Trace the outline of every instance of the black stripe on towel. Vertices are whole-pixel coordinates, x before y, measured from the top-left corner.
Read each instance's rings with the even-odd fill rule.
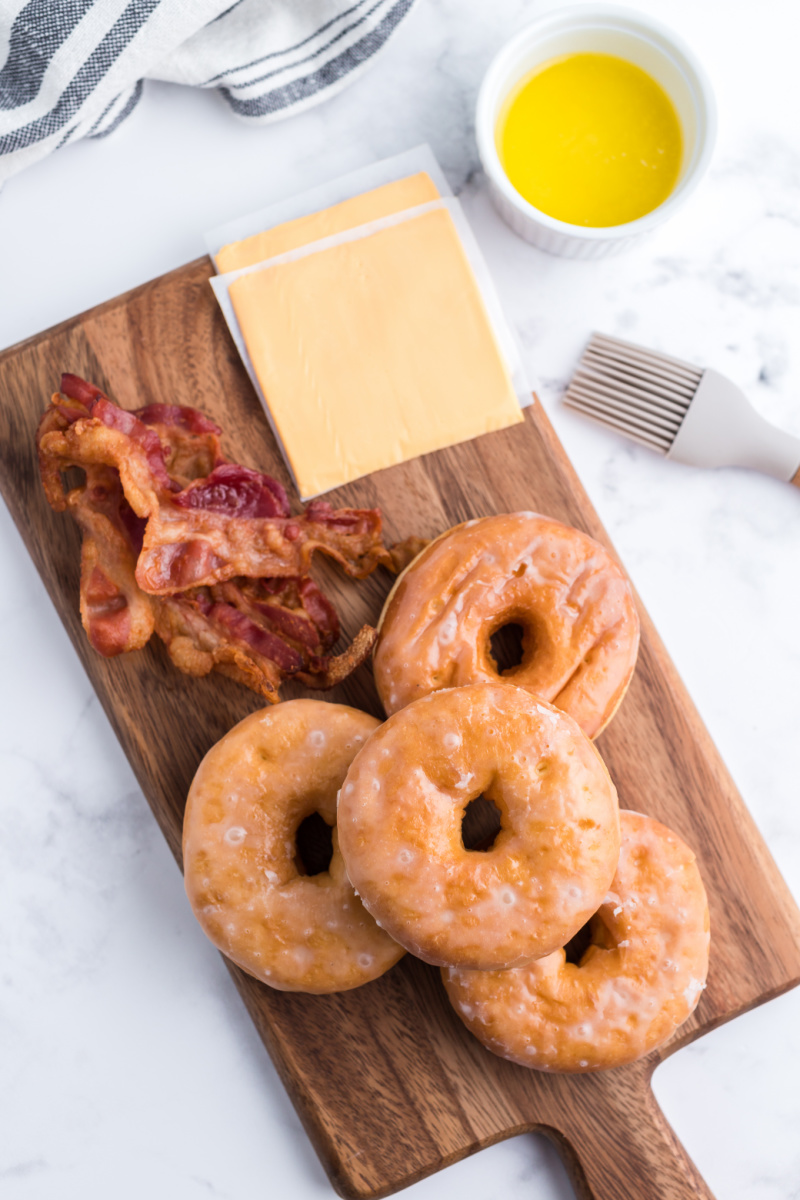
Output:
[[[92,4],[92,0],[31,0],[17,15],[11,27],[8,56],[0,74],[0,110],[13,110],[34,100],[39,93],[47,68],[58,50],[73,31]]]
[[[87,136],[97,139],[103,138],[114,132],[119,125],[127,118],[139,102],[143,94],[144,80],[140,79],[131,90],[127,100],[118,114],[116,114],[107,127],[98,129],[100,122],[96,122]],[[110,110],[106,109],[105,116]]]
[[[159,5],[160,0],[130,0],[129,4],[86,61],[79,69],[52,109],[47,113],[25,126],[0,137],[0,154],[13,152],[45,139],[58,131],[74,117],[120,55]]]
[[[264,116],[295,104],[330,86],[361,65],[381,49],[395,28],[413,5],[414,0],[399,0],[376,27],[341,54],[313,73],[274,89],[258,97],[247,99],[238,99],[228,87],[220,89],[236,114],[248,117]]]
[[[369,0],[358,0],[355,4],[343,11],[299,42],[291,46],[278,51],[273,51],[247,63],[229,69],[205,81],[201,86],[211,86],[222,80],[230,79],[231,74],[240,71],[247,70],[271,59],[281,58],[302,48],[340,21],[350,16],[365,4]]]
[[[336,43],[348,38],[356,30],[367,23],[376,11],[386,6],[386,0],[374,0],[373,5],[343,29],[334,34],[327,42],[302,58],[290,63],[283,64],[267,71],[263,74],[229,85],[231,91],[248,91],[257,85],[275,77],[288,74],[296,74],[298,69],[325,56]]]

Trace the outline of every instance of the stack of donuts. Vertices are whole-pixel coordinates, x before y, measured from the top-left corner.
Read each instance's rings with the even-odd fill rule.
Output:
[[[663,1043],[692,1012],[706,983],[709,945],[708,906],[694,854],[677,835],[648,816],[619,809],[615,787],[592,740],[610,722],[631,680],[638,650],[639,624],[631,588],[619,565],[591,537],[527,511],[468,521],[430,543],[397,580],[382,613],[373,667],[386,722],[349,707],[305,698],[249,715],[210,750],[197,771],[187,800],[183,848],[187,892],[196,916],[212,942],[244,970],[276,989],[323,993],[354,988],[382,976],[406,951],[440,968],[448,998],[463,1023],[490,1051],[525,1066],[548,1071],[594,1071],[630,1062]],[[311,875],[297,850],[297,829],[315,813],[331,831],[330,863]],[[478,798],[495,808],[500,830],[476,845],[465,839],[464,812]],[[492,637],[510,623],[522,627],[521,662],[501,673],[492,651]]]

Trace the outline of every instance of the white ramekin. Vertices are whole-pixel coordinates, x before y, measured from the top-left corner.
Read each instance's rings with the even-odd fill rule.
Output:
[[[511,39],[494,58],[482,83],[477,103],[476,132],[479,153],[495,206],[512,229],[524,239],[549,253],[577,259],[595,259],[626,250],[670,217],[695,188],[709,165],[716,134],[716,107],[709,79],[692,52],[675,34],[647,15],[627,8],[597,4],[578,6],[547,12]],[[559,56],[579,52],[609,53],[636,63],[658,81],[673,101],[683,130],[684,152],[678,183],[668,198],[658,208],[636,220],[613,227],[581,227],[552,218],[528,203],[511,184],[501,164],[496,143],[496,127],[502,104],[515,85],[539,64]]]

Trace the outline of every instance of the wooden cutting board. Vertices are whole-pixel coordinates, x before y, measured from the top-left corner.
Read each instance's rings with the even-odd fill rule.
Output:
[[[665,1049],[629,1067],[595,1075],[549,1076],[509,1064],[487,1053],[452,1014],[435,970],[407,956],[383,978],[353,992],[323,998],[275,992],[232,967],[237,986],[336,1189],[346,1196],[384,1196],[500,1139],[534,1129],[555,1141],[580,1196],[603,1200],[667,1200],[710,1195],[655,1103],[649,1079],[661,1059],[720,1023],[800,983],[800,915],[645,612],[637,673],[619,713],[598,743],[619,791],[621,805],[651,814],[677,831],[696,850],[709,895],[712,925],[711,969],[707,988],[695,1013]],[[279,453],[207,283],[212,266],[205,257],[0,354],[0,430],[3,495],[174,854],[179,861],[184,798],[196,767],[206,750],[237,721],[260,705],[255,696],[224,678],[189,679],[173,669],[155,638],[146,650],[109,662],[90,650],[78,613],[79,535],[70,518],[50,512],[39,482],[34,450],[34,429],[63,370],[97,383],[126,408],[156,401],[196,406],[223,425],[228,456],[277,476],[292,490]],[[500,511],[536,509],[609,541],[538,402],[526,412],[526,423],[376,474],[330,495],[334,504],[381,507],[389,541],[415,534],[431,538],[459,521]],[[315,570],[338,606],[347,635],[377,616],[392,579],[382,571],[356,585],[323,561]],[[327,696],[382,715],[368,665]]]

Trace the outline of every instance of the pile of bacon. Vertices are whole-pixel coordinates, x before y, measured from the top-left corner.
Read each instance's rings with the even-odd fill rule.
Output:
[[[43,486],[53,510],[71,512],[83,532],[80,596],[82,622],[93,648],[108,657],[143,647],[154,632],[164,641],[173,664],[187,674],[201,676],[219,670],[276,703],[281,680],[291,676],[313,687],[329,687],[343,679],[369,655],[376,634],[365,625],[345,652],[332,658],[330,652],[340,633],[336,611],[307,573],[315,549],[336,559],[350,577],[364,578],[380,564],[397,571],[418,546],[405,543],[391,552],[382,543],[379,510],[334,509],[325,501],[312,501],[300,516],[291,516],[286,490],[273,478],[226,460],[220,450],[220,428],[194,408],[154,403],[134,411],[121,409],[92,384],[67,373],[38,427],[37,442]],[[67,491],[62,476],[70,467],[81,468],[86,478]]]

